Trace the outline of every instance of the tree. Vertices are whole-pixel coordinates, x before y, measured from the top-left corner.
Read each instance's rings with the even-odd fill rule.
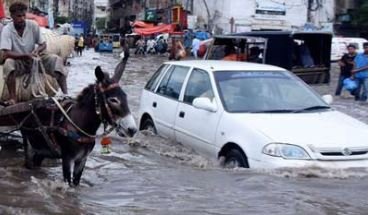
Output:
[[[63,16],[59,16],[55,18],[55,23],[62,24],[71,22],[71,18]]]
[[[352,18],[352,24],[354,24],[356,26],[368,26],[368,1],[366,0],[362,0],[359,7],[353,10],[351,14]]]
[[[95,23],[96,29],[100,29],[98,30],[102,29],[105,29],[105,26],[106,18],[96,18],[96,22]]]

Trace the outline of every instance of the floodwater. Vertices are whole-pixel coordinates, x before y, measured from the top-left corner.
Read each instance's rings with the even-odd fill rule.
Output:
[[[0,214],[285,214],[367,214],[368,202],[368,176],[367,169],[340,170],[306,169],[257,170],[243,169],[228,170],[220,168],[217,162],[208,160],[188,148],[157,136],[147,133],[137,135],[135,142],[128,144],[127,140],[115,136],[111,154],[103,155],[98,143],[89,158],[79,187],[71,188],[63,183],[61,163],[55,160],[49,161],[40,169],[30,170],[23,168],[23,152],[18,143],[3,143],[0,152]],[[141,89],[148,79],[165,57],[132,57],[120,84],[128,95],[131,110],[138,120],[137,114]],[[101,64],[103,70],[112,72],[117,61],[111,54],[96,54],[91,50],[84,53],[84,57],[76,57],[71,60],[69,79],[70,94],[75,95],[90,83],[94,83],[94,67]],[[367,121],[367,105],[354,103],[350,98],[335,98],[334,106],[342,107],[343,111],[365,122]],[[334,92],[327,87],[318,87],[320,93]]]

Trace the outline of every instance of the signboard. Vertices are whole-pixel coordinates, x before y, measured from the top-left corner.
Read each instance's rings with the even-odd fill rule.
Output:
[[[255,13],[259,15],[264,15],[281,16],[285,16],[286,14],[286,9],[285,0],[280,3],[279,1],[275,0],[256,0],[256,9]]]
[[[193,15],[187,15],[188,24],[188,28],[191,29],[195,29],[197,20],[197,16]]]
[[[145,12],[145,21],[149,21],[153,22],[157,21],[157,13],[156,9],[147,9]]]
[[[5,18],[6,17],[5,12],[4,4],[2,0],[0,0],[0,18]]]
[[[72,35],[76,35],[77,33],[77,35],[84,34],[85,32],[85,22],[81,21],[76,21],[72,22]]]

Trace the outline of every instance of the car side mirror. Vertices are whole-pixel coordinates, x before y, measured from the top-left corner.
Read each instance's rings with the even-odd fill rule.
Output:
[[[217,105],[212,102],[209,98],[205,97],[199,97],[194,99],[192,105],[196,108],[204,110],[211,112],[216,112],[217,110]]]
[[[328,94],[327,95],[323,95],[322,98],[325,102],[329,105],[333,103],[333,96]]]

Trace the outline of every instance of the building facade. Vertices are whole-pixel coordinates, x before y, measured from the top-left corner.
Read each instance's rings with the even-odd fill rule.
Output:
[[[85,23],[87,32],[89,32],[91,28],[93,23],[94,11],[94,1],[88,0],[70,0],[69,11],[72,21],[81,21]]]
[[[367,0],[336,0],[335,12],[335,16],[336,16],[334,25],[335,31],[338,35],[345,36],[359,36],[364,38],[368,38],[368,22],[367,18],[368,10]]]
[[[195,16],[195,24],[194,28],[203,28],[206,24],[210,31],[217,33],[222,33],[246,31],[259,30],[287,30],[304,28],[308,23],[318,29],[327,29],[331,31],[335,16],[334,9],[335,4],[334,0],[298,0],[294,1],[286,0],[235,0],[231,1],[225,0],[220,0],[216,1],[210,0],[194,0],[192,15]],[[188,1],[181,1],[184,4]]]
[[[95,0],[94,10],[93,27],[97,32],[102,31],[106,29],[107,27],[108,5],[109,1],[107,0]]]
[[[205,29],[217,34],[235,32],[261,30],[318,30],[329,31],[347,36],[352,35],[367,35],[367,20],[362,24],[353,25],[353,20],[359,8],[367,0],[260,0],[174,0],[109,0],[109,20],[108,28],[112,30],[119,31],[123,29],[128,25],[129,21],[138,20],[147,20],[148,13],[152,10],[156,11],[157,22],[169,23],[171,14],[165,14],[166,9],[180,3],[188,13],[188,27],[195,29]]]
[[[129,21],[131,20],[140,19],[140,15],[142,12],[144,8],[145,1],[141,0],[109,0],[109,16],[107,25],[109,31],[118,32],[122,32],[129,25]]]
[[[70,15],[70,0],[54,0],[55,10],[56,15],[62,17],[69,17]]]

